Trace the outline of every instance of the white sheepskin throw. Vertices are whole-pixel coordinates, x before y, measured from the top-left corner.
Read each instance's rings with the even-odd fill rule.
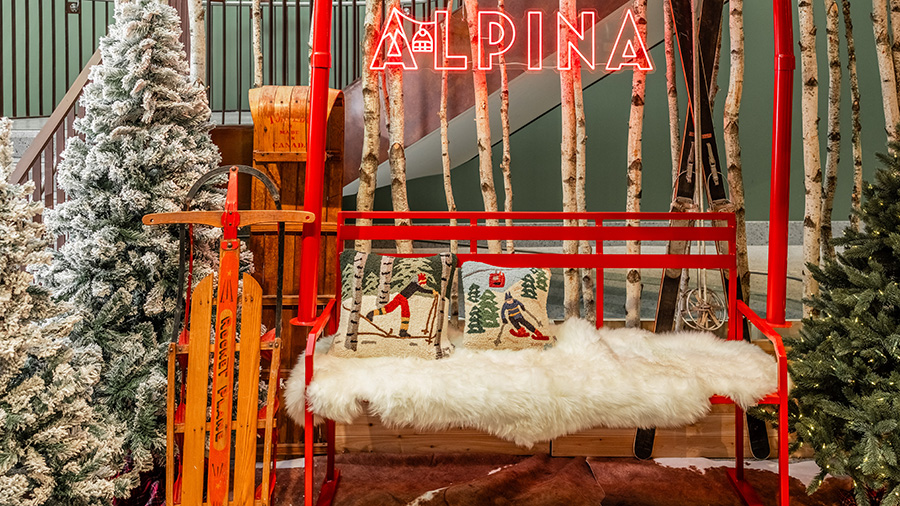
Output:
[[[689,332],[658,334],[636,329],[597,329],[585,320],[571,319],[556,328],[559,343],[550,350],[469,350],[458,347],[450,357],[436,361],[417,358],[340,358],[317,353],[309,397],[313,413],[348,425],[367,409],[381,418],[387,427],[405,426],[424,431],[457,427],[478,429],[525,447],[590,428],[676,427],[693,424],[710,410],[709,396],[726,395],[745,408],[777,389],[777,362],[758,347],[744,342],[722,340],[709,333]],[[304,423],[304,361],[302,356],[287,382],[285,396],[287,412],[296,422]]]

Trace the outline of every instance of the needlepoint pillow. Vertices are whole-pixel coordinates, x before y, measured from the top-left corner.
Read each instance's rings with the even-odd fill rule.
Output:
[[[341,255],[342,288],[339,330],[328,354],[349,357],[366,357],[393,356],[438,359],[448,355],[452,349],[448,339],[444,338],[447,320],[448,293],[456,263],[455,256],[448,253],[426,257],[414,258],[393,257],[354,251],[344,251]]]
[[[465,305],[465,324],[464,347],[475,349],[518,349],[551,347],[557,341],[549,332],[550,321],[546,309],[550,278],[550,269],[524,268],[501,268],[478,262],[465,262],[461,268]]]

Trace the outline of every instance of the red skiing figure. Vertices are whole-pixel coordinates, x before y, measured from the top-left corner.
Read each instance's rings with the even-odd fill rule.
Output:
[[[372,321],[375,316],[383,315],[392,312],[400,306],[401,312],[401,324],[399,333],[399,337],[410,337],[408,331],[410,320],[410,312],[408,299],[415,293],[422,293],[429,296],[437,295],[436,291],[426,287],[427,281],[427,276],[422,273],[418,273],[418,282],[411,282],[389,302],[384,306],[380,308],[369,312],[366,316],[367,320]]]
[[[514,298],[510,292],[506,292],[505,297],[505,301],[501,309],[501,319],[504,324],[509,323],[514,327],[508,331],[515,337],[527,337],[530,331],[532,339],[537,340],[548,340],[549,338],[536,329],[534,325],[527,321],[523,314],[525,307],[520,301]]]

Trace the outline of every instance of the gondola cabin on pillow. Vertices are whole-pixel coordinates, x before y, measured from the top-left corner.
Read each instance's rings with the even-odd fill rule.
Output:
[[[412,258],[393,257],[354,251],[346,251],[341,254],[342,290],[339,329],[329,354],[351,357],[408,356],[432,359],[441,358],[449,354],[451,345],[444,337],[447,322],[448,292],[455,268],[456,258],[448,253],[428,257]]]
[[[465,347],[475,349],[506,349],[545,348],[553,345],[556,341],[548,329],[550,322],[546,309],[550,278],[550,271],[546,269],[530,268],[499,268],[483,263],[470,261],[463,264],[461,268],[465,303]]]

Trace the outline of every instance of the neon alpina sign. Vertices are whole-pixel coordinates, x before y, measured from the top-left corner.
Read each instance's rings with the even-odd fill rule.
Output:
[[[470,62],[467,54],[451,54],[449,32],[440,28],[446,26],[450,15],[448,10],[436,10],[431,21],[420,21],[408,16],[401,10],[393,8],[382,29],[370,68],[375,71],[394,66],[409,70],[418,70],[415,54],[432,54],[435,70],[467,70],[471,67],[480,70],[492,70],[500,55],[509,51],[517,42],[517,26],[506,13],[495,10],[482,10],[478,12],[478,47],[474,62]],[[570,70],[576,58],[593,71],[596,65],[595,31],[590,29],[596,24],[596,12],[583,10],[574,20],[567,19],[562,13],[555,12],[557,30],[555,50],[557,56],[556,69]],[[604,65],[607,71],[617,71],[627,67],[651,72],[653,68],[645,40],[638,30],[634,15],[630,9],[625,13],[614,44]],[[530,10],[525,13],[525,35],[527,69],[533,71],[543,70],[545,50],[543,39],[544,11]],[[412,38],[408,36],[404,24],[413,26]],[[582,51],[579,43],[589,49]]]

